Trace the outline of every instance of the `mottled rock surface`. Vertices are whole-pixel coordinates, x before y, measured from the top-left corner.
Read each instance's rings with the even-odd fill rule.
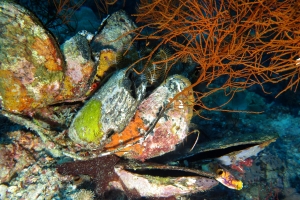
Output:
[[[37,157],[38,157],[38,153],[35,153],[40,151],[44,148],[43,144],[39,138],[28,132],[18,131],[8,133],[9,140],[15,140],[15,143],[9,144],[0,144],[0,184],[6,182],[10,181],[13,176],[29,166],[35,162]]]

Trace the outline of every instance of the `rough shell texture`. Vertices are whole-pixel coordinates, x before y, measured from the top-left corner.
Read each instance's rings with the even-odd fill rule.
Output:
[[[61,47],[63,53],[65,57],[66,65],[66,69],[64,81],[64,88],[63,93],[64,99],[69,99],[73,101],[77,98],[81,98],[85,96],[94,78],[96,71],[96,67],[94,63],[91,58],[91,53],[90,49],[89,44],[86,38],[78,34],[66,41]]]
[[[145,90],[145,85],[141,85],[136,92],[136,98],[133,97],[130,91],[131,83],[126,74],[126,69],[117,71],[101,89],[97,92],[93,96],[76,115],[69,129],[69,137],[75,142],[90,148],[96,148],[108,137],[111,132],[121,132],[129,122],[134,114],[138,105],[144,96]]]
[[[104,147],[108,150],[114,150],[115,147],[120,148],[120,144],[127,144],[128,148],[121,149],[118,155],[131,159],[136,159],[144,161],[144,160],[158,156],[174,150],[177,144],[181,143],[188,134],[188,128],[193,111],[191,106],[194,99],[191,91],[184,93],[176,98],[172,104],[168,105],[169,100],[171,99],[185,88],[189,86],[190,84],[189,80],[182,76],[176,75],[170,77],[161,85],[146,99],[140,104],[136,113],[133,119],[122,133],[112,135],[110,143]],[[132,142],[136,143],[132,145],[129,145]],[[157,116],[160,119],[157,121]],[[150,127],[154,126],[153,129]],[[144,139],[140,138],[147,137]]]
[[[0,91],[1,106],[5,109],[17,113],[30,113],[34,108],[41,107],[54,103],[61,90],[64,64],[62,56],[54,39],[42,26],[38,19],[32,14],[15,3],[9,3],[5,1],[0,1],[0,24],[1,28],[0,35]]]
[[[136,27],[134,23],[132,21],[123,10],[114,13],[107,19],[107,23],[101,32],[95,36],[91,44],[92,51],[94,55],[98,56],[100,51],[105,48],[109,48],[119,52],[123,50],[124,45],[126,45],[132,40],[132,36],[128,34],[128,35],[119,39],[118,38],[124,34],[129,32],[135,29]],[[117,41],[115,40],[118,39]]]

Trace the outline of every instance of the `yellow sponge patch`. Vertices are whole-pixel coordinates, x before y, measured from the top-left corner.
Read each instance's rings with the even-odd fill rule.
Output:
[[[103,77],[106,71],[107,71],[116,64],[116,60],[117,54],[116,52],[110,49],[105,49],[100,52],[100,54],[99,63],[97,71],[97,76],[101,78],[102,77]]]

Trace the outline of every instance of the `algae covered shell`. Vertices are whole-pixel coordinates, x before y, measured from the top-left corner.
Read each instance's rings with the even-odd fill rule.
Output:
[[[115,12],[107,19],[106,24],[100,32],[94,36],[93,40],[91,42],[91,48],[93,53],[95,57],[98,57],[99,53],[104,49],[108,48],[113,50],[117,52],[123,51],[124,50],[124,46],[127,46],[133,38],[133,35],[127,34],[125,33],[131,32],[136,29],[136,25],[134,23],[126,13],[124,10],[120,10],[116,12]]]
[[[76,143],[88,148],[99,148],[110,135],[115,132],[121,132],[129,122],[134,114],[138,105],[144,96],[146,88],[144,84],[140,85],[140,86],[135,93],[136,95],[134,98],[131,92],[131,81],[128,77],[127,70],[123,69],[116,72],[94,95],[90,100],[86,102],[82,109],[76,115],[69,129],[69,137]]]
[[[6,111],[33,116],[38,109],[45,108],[51,105],[65,101],[73,101],[85,99],[96,72],[96,67],[91,58],[91,52],[88,41],[82,36],[78,34],[65,42],[60,49],[54,37],[47,31],[39,20],[29,11],[17,4],[11,1],[0,1],[0,24],[1,28],[0,33],[0,106]]]
[[[146,87],[146,83],[141,84],[135,93],[135,97],[133,97],[131,86],[133,84],[126,74],[127,68],[116,72],[108,81],[83,107],[76,115],[69,129],[69,136],[76,144],[80,144],[83,148],[92,149],[99,149],[105,152],[113,152],[120,156],[130,159],[144,160],[159,156],[174,150],[177,144],[181,143],[186,137],[188,133],[189,125],[193,112],[192,106],[194,100],[192,90],[185,91],[183,90],[191,85],[188,79],[179,75],[174,75],[168,78],[145,99],[143,99]],[[172,99],[172,103],[168,104]],[[172,98],[178,95],[175,99]]]
[[[1,27],[0,36],[0,93],[1,105],[4,109],[14,113],[25,114],[33,112],[35,108],[43,107],[56,102],[61,90],[63,77],[64,61],[59,48],[54,38],[43,27],[37,18],[31,13],[17,4],[12,2],[4,1],[0,1],[0,25]]]

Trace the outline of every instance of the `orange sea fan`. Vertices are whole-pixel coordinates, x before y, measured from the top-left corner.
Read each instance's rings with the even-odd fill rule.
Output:
[[[300,79],[300,65],[296,63],[300,56],[300,4],[295,0],[287,0],[283,1],[269,0],[252,1],[248,0],[222,0],[218,1],[210,0],[140,0],[136,22],[142,23],[137,30],[134,41],[140,40],[156,42],[152,52],[147,56],[141,59],[150,61],[161,47],[167,45],[172,49],[173,53],[165,59],[155,60],[153,64],[167,63],[171,66],[178,61],[190,59],[198,64],[199,77],[190,87],[194,87],[202,82],[206,84],[206,90],[196,92],[196,104],[206,109],[210,109],[203,104],[201,99],[219,90],[227,90],[232,94],[245,89],[255,84],[259,84],[262,88],[265,83],[277,83],[287,81],[287,86],[281,93],[289,89],[297,90]],[[221,77],[223,78],[220,84],[214,87],[212,83]],[[144,34],[148,29],[153,30],[148,34]]]

